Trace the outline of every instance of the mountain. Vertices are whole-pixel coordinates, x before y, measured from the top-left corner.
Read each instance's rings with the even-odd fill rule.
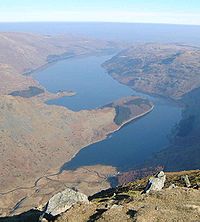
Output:
[[[39,84],[29,76],[22,74],[27,74],[34,70],[46,65],[55,61],[72,57],[76,56],[102,53],[106,53],[113,52],[118,46],[111,42],[104,41],[78,37],[67,35],[52,36],[50,35],[43,35],[27,33],[16,33],[10,32],[6,33],[2,32],[0,34],[0,47],[1,51],[0,56],[0,94],[6,94],[11,93],[16,90],[21,90],[26,89],[30,86],[39,86]]]
[[[141,44],[134,46],[122,51],[106,62],[103,65],[111,76],[120,82],[129,86],[137,90],[152,94],[178,99],[182,97],[183,95],[200,86],[200,77],[199,73],[200,67],[200,47],[195,47],[177,44],[168,44],[150,43],[148,44]]]

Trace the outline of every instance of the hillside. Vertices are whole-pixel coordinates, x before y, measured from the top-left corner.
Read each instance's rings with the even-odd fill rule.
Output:
[[[25,76],[21,74],[32,72],[30,71],[34,70],[40,68],[40,67],[59,60],[81,55],[85,55],[103,53],[108,53],[111,51],[116,50],[115,47],[118,47],[113,43],[103,41],[71,36],[69,35],[62,35],[56,36],[32,34],[30,33],[6,33],[0,32],[0,47],[1,51],[0,56],[0,94],[5,94],[12,93],[13,91],[26,89],[30,86],[39,86],[38,83],[29,76]]]
[[[194,89],[200,87],[200,77],[199,73],[200,67],[200,48],[187,46],[178,44],[168,44],[151,43],[147,44],[141,44],[134,46],[122,51],[118,54],[106,62],[103,65],[112,77],[124,84],[128,85],[134,89],[148,93],[177,99]]]
[[[186,188],[184,183],[181,177],[184,175],[188,175],[191,181],[191,187],[195,187],[200,181],[200,171],[192,171],[188,172],[184,172],[170,173],[166,173],[166,179],[165,188],[161,191],[148,194],[141,194],[147,183],[147,178],[124,185],[115,189],[111,189],[104,191],[89,198],[91,200],[91,204],[87,205],[83,205],[83,204],[75,206],[58,218],[55,222],[61,222],[68,221],[73,222],[77,221],[81,222],[86,221],[97,221],[106,222],[111,221],[115,222],[120,221],[135,221],[140,222],[147,221],[151,222],[160,221],[168,221],[166,222],[178,221],[187,222],[200,220],[200,193],[198,189]],[[177,188],[169,188],[171,184],[175,184]]]
[[[178,170],[182,170],[199,169],[200,167],[200,159],[199,161],[200,153],[200,102],[199,98],[200,92],[199,88],[193,90],[189,93],[183,96],[180,102],[184,104],[184,109],[182,113],[182,119],[172,130],[170,138],[170,146],[159,152],[155,154],[152,158],[147,161],[146,166],[164,166],[165,170],[170,171]]]
[[[200,153],[200,127],[200,111],[199,97],[200,93],[199,89],[200,85],[200,48],[185,45],[175,44],[169,44],[149,43],[136,45],[128,49],[124,50],[103,64],[103,65],[112,77],[120,82],[129,86],[137,90],[174,100],[179,105],[183,107],[182,116],[181,120],[171,131],[170,135],[168,136],[170,140],[170,145],[154,155],[141,166],[138,166],[138,169],[144,169],[146,172],[151,171],[151,167],[155,168],[160,167],[164,168],[167,171],[177,171],[195,169],[200,169],[200,163],[199,159]],[[135,173],[135,169],[131,172],[127,173],[127,176],[130,180]]]
[[[12,190],[22,187],[35,188],[34,184],[40,177],[58,172],[60,167],[73,156],[83,147],[91,143],[104,138],[107,134],[115,128],[113,121],[116,112],[112,109],[88,111],[83,111],[76,113],[62,107],[50,106],[34,101],[29,101],[26,99],[9,96],[0,96],[0,123],[1,127],[0,136],[1,155],[0,160],[1,173],[0,178],[0,186],[1,190],[0,197],[0,207],[2,211],[6,210],[9,206],[14,206],[28,192],[32,191],[28,189],[21,192],[9,192]],[[12,199],[9,198],[12,193]]]
[[[200,170],[195,171],[187,171],[170,173],[166,173],[166,181],[163,189],[153,191],[153,190],[148,193],[143,192],[146,186],[149,177],[144,178],[115,188],[104,190],[89,197],[89,202],[82,203],[78,202],[74,204],[66,211],[54,217],[51,217],[45,213],[43,221],[67,222],[92,222],[96,221],[107,222],[111,221],[116,222],[124,221],[151,222],[159,221],[164,222],[172,222],[176,221],[187,222],[196,222],[200,220],[200,194],[199,190],[200,176]],[[33,210],[11,218],[4,218],[0,219],[1,222],[18,222],[22,221],[26,222],[30,221],[34,222],[38,221],[38,218],[42,215],[41,211]],[[187,175],[191,185],[188,188],[183,178]]]
[[[57,181],[60,181],[61,185],[57,185],[52,182],[49,185],[48,177],[52,180],[59,173],[59,169],[64,163],[68,161],[83,147],[105,138],[107,134],[118,129],[124,122],[150,111],[152,107],[151,103],[145,104],[142,99],[138,104],[138,97],[131,97],[115,103],[117,107],[123,107],[125,103],[127,111],[130,109],[129,116],[124,116],[120,123],[116,124],[114,118],[121,118],[116,112],[114,107],[105,107],[97,110],[74,112],[62,107],[46,105],[39,101],[9,96],[0,96],[0,123],[1,127],[0,136],[1,153],[0,162],[1,173],[0,174],[0,186],[1,190],[0,195],[0,208],[2,213],[14,212],[13,210],[16,203],[25,198],[17,212],[21,212],[34,206],[44,203],[43,195],[38,195],[39,190],[46,193],[46,199],[53,193],[57,192],[59,187],[62,186],[64,181],[68,183],[68,186],[78,186],[73,183],[81,183],[85,180],[79,182],[79,178],[85,175],[84,169],[79,171],[79,173],[73,172],[68,172],[58,175]],[[112,167],[94,167],[91,170],[93,177],[99,169],[103,173],[104,169],[108,169],[105,175],[101,180],[105,182],[106,174],[111,174],[116,172]],[[102,185],[97,183],[89,192],[93,192],[108,186],[108,182]],[[83,191],[87,191],[87,185],[81,188]],[[74,181],[69,179],[70,175],[74,177]],[[87,183],[93,182],[92,177]],[[43,184],[47,184],[46,188]]]

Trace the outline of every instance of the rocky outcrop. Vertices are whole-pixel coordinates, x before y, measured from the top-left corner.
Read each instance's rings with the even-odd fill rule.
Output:
[[[14,222],[12,221],[21,222],[21,221],[28,222],[38,222],[38,219],[45,222],[49,221],[60,222],[64,222],[68,221],[73,222],[84,222],[86,221],[91,222],[95,221],[104,222],[115,222],[119,221],[128,222],[147,222],[164,221],[171,222],[178,221],[189,222],[200,221],[200,205],[199,207],[200,199],[199,185],[200,179],[200,170],[188,171],[166,173],[167,176],[165,186],[161,192],[153,192],[150,194],[144,194],[140,191],[143,191],[148,180],[148,177],[115,188],[104,190],[99,193],[97,193],[89,198],[90,204],[86,198],[86,203],[81,201],[83,196],[73,190],[65,190],[66,194],[59,193],[50,200],[46,210],[47,211],[50,206],[50,202],[54,199],[52,207],[55,209],[49,211],[53,212],[58,205],[61,209],[64,205],[72,204],[74,206],[57,216],[53,217],[44,213],[44,217],[41,216],[43,212],[34,210],[25,213],[20,215],[8,218],[1,218],[0,222]],[[186,175],[190,181],[191,185],[188,189],[182,178]],[[161,172],[153,178],[164,178],[165,174]],[[66,202],[62,202],[65,196]]]
[[[113,189],[105,190],[89,198],[91,201],[89,205],[80,204],[75,206],[67,211],[67,212],[59,216],[55,221],[60,222],[70,221],[71,222],[99,221],[104,222],[112,222],[123,221],[129,222],[133,221],[138,222],[146,222],[165,221],[169,222],[178,221],[189,222],[196,221],[200,221],[199,205],[200,201],[200,193],[198,188],[192,188],[196,186],[200,178],[200,171],[194,171],[166,173],[168,179],[162,171],[150,179],[154,185],[151,189],[160,190],[162,188],[161,192],[153,192],[149,195],[140,193],[144,188],[147,181],[147,177],[142,179]],[[187,174],[192,183],[190,188],[186,188],[181,177]],[[168,189],[172,183],[176,185],[173,189]],[[166,179],[165,188],[162,189],[165,179]]]
[[[184,180],[186,187],[190,187],[191,185],[188,175],[183,175],[185,176],[182,176],[183,181]]]
[[[89,203],[88,198],[85,194],[75,191],[71,189],[68,188],[63,191],[58,193],[51,198],[48,202],[45,208],[47,208],[46,209],[45,213],[50,215],[55,216],[64,212],[73,206],[74,204],[82,202],[83,203]]]
[[[163,171],[161,171],[154,177],[150,177],[146,187],[145,188],[144,193],[149,193],[151,191],[158,191],[162,190],[162,189],[164,186],[166,180],[166,176]]]

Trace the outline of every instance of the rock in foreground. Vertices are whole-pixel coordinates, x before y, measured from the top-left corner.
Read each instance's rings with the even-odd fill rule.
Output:
[[[103,191],[89,198],[91,201],[90,205],[79,204],[73,207],[56,219],[56,222],[63,222],[67,221],[72,222],[86,222],[84,221],[93,222],[93,221],[104,222],[153,222],[157,221],[162,222],[172,222],[176,221],[185,222],[195,222],[200,221],[200,192],[198,188],[198,185],[200,181],[200,171],[188,171],[169,173],[164,174],[162,171],[148,181],[153,181],[154,186],[151,186],[151,190],[161,190],[158,192],[152,192],[148,194],[142,193],[148,180],[148,177],[119,187]],[[191,188],[187,188],[181,177],[187,174],[191,182]],[[172,184],[177,185],[172,188]]]
[[[82,202],[83,203],[89,203],[88,198],[86,195],[79,192],[77,192],[71,189],[68,188],[61,192],[60,192],[52,197],[47,204],[45,213],[55,216],[64,212],[73,206],[74,204]]]
[[[187,171],[166,173],[166,179],[164,188],[158,192],[151,192],[148,194],[144,194],[143,191],[149,178],[148,177],[114,188],[107,189],[90,197],[89,196],[90,204],[85,204],[84,202],[76,203],[65,212],[55,217],[49,218],[47,214],[44,215],[44,221],[59,222],[92,222],[96,221],[101,222],[153,222],[157,221],[162,222],[172,222],[176,221],[187,222],[200,222],[200,194],[199,190],[200,178],[200,170],[195,171]],[[31,211],[14,217],[0,219],[1,222],[31,222],[38,222],[39,215],[43,214],[40,212]],[[188,188],[182,178],[184,175],[188,175],[191,186]],[[58,203],[54,202],[55,208],[62,198],[61,192],[57,197]],[[165,178],[165,174],[161,172],[154,178]],[[73,193],[71,197],[76,198],[76,194]],[[69,198],[69,194],[67,190],[66,198]]]
[[[144,191],[144,193],[149,193],[151,191],[158,191],[162,190],[162,189],[164,186],[166,180],[166,176],[162,170],[161,172],[160,172],[154,177],[149,178],[149,180],[146,187]]]

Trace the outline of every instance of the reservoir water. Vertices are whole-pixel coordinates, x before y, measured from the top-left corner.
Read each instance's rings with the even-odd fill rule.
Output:
[[[112,101],[128,95],[138,95],[149,98],[154,103],[155,107],[152,112],[141,118],[128,124],[116,132],[110,135],[107,139],[88,146],[81,150],[70,162],[65,164],[60,170],[80,168],[80,166],[102,164],[115,166],[121,171],[133,168],[142,163],[154,153],[166,147],[169,143],[168,137],[173,127],[181,119],[181,108],[173,103],[161,98],[151,96],[134,91],[127,86],[120,84],[107,74],[105,70],[100,65],[112,56],[89,56],[91,57],[75,58],[61,61],[33,74],[36,79],[51,92],[56,92],[60,90],[74,90],[77,94],[72,97],[66,97],[54,100],[48,101],[48,104],[52,104],[61,105],[76,111],[84,109],[94,109],[102,106]]]
[[[94,109],[100,107],[124,96],[127,96],[133,94],[133,91],[128,87],[120,84],[107,74],[101,66],[102,63],[112,56],[91,56],[89,57],[83,57],[70,59],[58,62],[41,71],[34,73],[34,77],[44,86],[51,92],[56,92],[60,90],[71,90],[76,92],[76,95],[72,97],[65,97],[54,100],[48,101],[47,104],[53,104],[65,106],[75,111],[78,111],[84,109]]]

